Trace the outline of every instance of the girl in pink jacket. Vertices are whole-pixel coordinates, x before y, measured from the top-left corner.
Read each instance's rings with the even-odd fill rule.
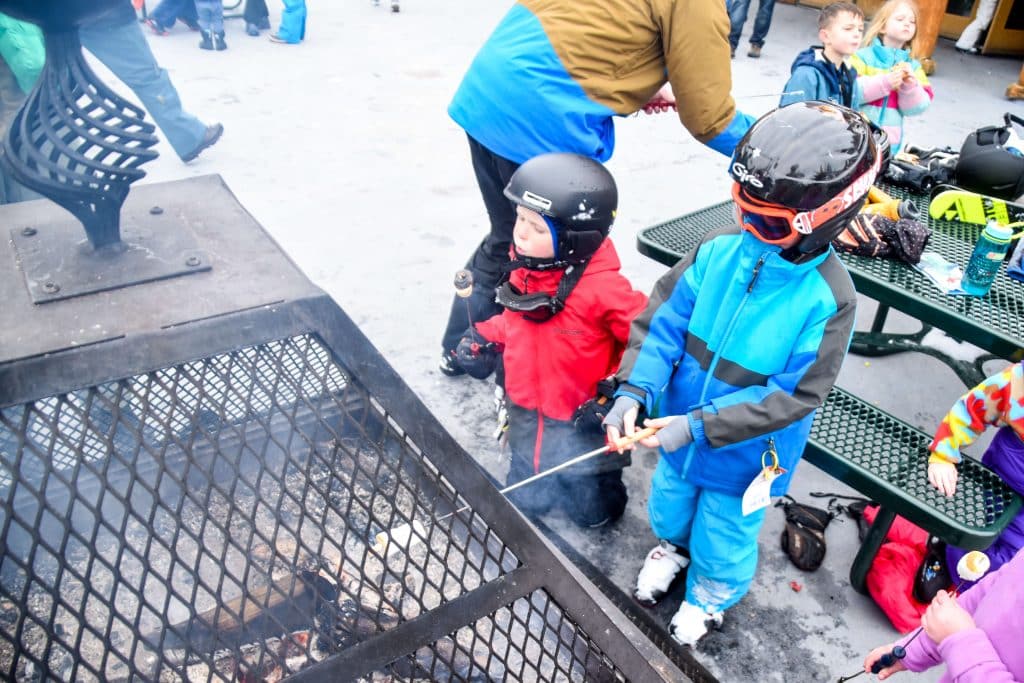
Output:
[[[942,663],[948,667],[939,683],[1005,683],[1024,680],[1024,648],[1020,646],[1024,631],[1024,552],[1019,552],[1011,560],[996,571],[984,576],[971,590],[956,597],[940,590],[921,619],[923,633],[914,638],[916,631],[891,644],[879,647],[868,654],[864,662],[865,671],[870,671],[873,664],[896,645],[905,646],[906,657],[878,673],[878,680],[884,680],[895,673],[906,670],[920,672]]]

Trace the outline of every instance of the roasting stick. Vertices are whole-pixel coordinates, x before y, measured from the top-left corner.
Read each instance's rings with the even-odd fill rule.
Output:
[[[393,528],[389,531],[380,532],[375,537],[374,550],[383,555],[409,547],[412,542],[421,542],[427,535],[427,530],[424,524],[417,519],[410,523],[406,523]],[[505,494],[589,459],[605,453],[613,448],[613,444],[608,444],[575,457],[570,460],[499,490],[499,494]],[[614,448],[620,450],[640,440],[654,435],[660,429],[656,427],[649,427],[636,431],[633,435],[621,437],[615,441]],[[431,523],[436,524],[462,512],[469,510],[471,506],[467,505],[435,519]]]

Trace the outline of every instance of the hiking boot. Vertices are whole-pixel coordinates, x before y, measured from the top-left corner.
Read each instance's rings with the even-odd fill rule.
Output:
[[[694,646],[708,631],[710,627],[720,628],[723,622],[723,612],[707,612],[702,608],[684,601],[670,622],[670,633],[674,640],[683,645]]]
[[[751,58],[759,58],[761,55],[762,46],[757,44],[751,44],[748,52],[747,56]]]
[[[205,50],[214,50],[213,35],[210,31],[202,31],[201,34],[202,38],[199,44],[199,48]]]
[[[188,162],[193,160],[198,157],[200,153],[217,142],[223,133],[224,129],[223,124],[218,123],[207,126],[203,137],[195,149],[190,153],[181,158],[183,162]]]
[[[667,593],[673,581],[689,563],[689,558],[679,552],[677,548],[663,539],[659,544],[648,553],[637,578],[634,594],[635,599],[646,607],[652,607]]]
[[[442,352],[438,368],[443,375],[450,377],[454,377],[466,374],[466,371],[459,365],[455,361],[453,352]]]
[[[228,49],[225,40],[225,35],[223,31],[214,34],[213,39],[214,49],[218,51],[222,51]]]

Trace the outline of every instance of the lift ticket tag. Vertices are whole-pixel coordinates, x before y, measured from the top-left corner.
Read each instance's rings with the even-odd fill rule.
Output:
[[[770,489],[773,481],[787,471],[780,467],[777,455],[774,449],[774,443],[769,448],[762,454],[762,469],[755,477],[743,493],[741,505],[742,514],[746,516],[755,511],[771,505]]]

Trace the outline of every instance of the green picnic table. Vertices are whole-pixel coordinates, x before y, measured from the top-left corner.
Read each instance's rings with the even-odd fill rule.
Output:
[[[880,510],[851,567],[850,580],[855,589],[866,594],[866,574],[897,513],[951,544],[969,549],[985,549],[1017,514],[1023,501],[992,471],[970,456],[963,459],[956,495],[948,499],[927,482],[929,434],[835,386],[816,415],[804,459],[880,504]],[[1015,360],[1024,354],[1024,285],[1000,273],[989,295],[980,298],[945,295],[921,273],[903,262],[840,254],[858,291],[880,302],[871,331],[855,333],[851,351],[873,355],[912,351],[926,352],[947,362],[970,387],[984,378],[981,363],[996,356]],[[732,201],[726,201],[645,229],[637,235],[638,251],[671,267],[711,229],[736,223]],[[939,252],[950,262],[965,264],[982,227],[959,223],[927,219],[933,232],[927,249]],[[920,343],[932,326],[992,353],[973,362],[954,359]],[[922,321],[922,330],[911,335],[885,333],[883,329],[889,308],[900,310]],[[927,202],[896,188],[883,187],[890,195],[914,199],[926,213]]]

